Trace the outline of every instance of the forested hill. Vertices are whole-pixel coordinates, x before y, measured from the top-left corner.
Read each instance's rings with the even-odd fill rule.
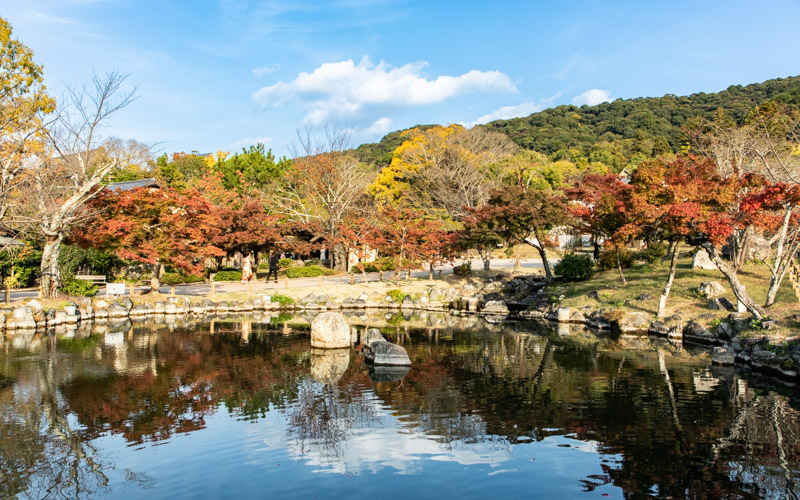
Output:
[[[504,133],[519,146],[557,158],[576,160],[577,156],[599,161],[618,169],[630,162],[668,152],[678,152],[685,142],[684,127],[693,119],[713,119],[718,110],[722,110],[739,124],[757,104],[772,100],[800,106],[800,75],[746,86],[736,85],[717,93],[698,93],[687,96],[668,95],[652,98],[619,99],[615,101],[592,106],[563,105],[532,114],[528,117],[494,121],[484,126],[488,129]],[[392,152],[402,141],[399,132],[391,132],[378,143],[361,145],[356,151],[363,160],[376,163],[379,167],[389,164]]]

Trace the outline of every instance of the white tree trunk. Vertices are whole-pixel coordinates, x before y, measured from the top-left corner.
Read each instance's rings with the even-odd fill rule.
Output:
[[[151,266],[151,293],[160,293],[160,287],[161,281],[160,283],[161,264],[158,262]]]
[[[55,237],[47,237],[43,250],[42,258],[40,266],[42,298],[55,298],[58,293],[58,288],[61,283],[58,263],[62,238],[61,234]]]
[[[680,241],[676,241],[672,246],[673,248],[669,274],[667,282],[663,291],[660,297],[658,306],[657,317],[664,317],[666,312],[666,303],[671,290],[675,275],[679,250],[681,245]]]

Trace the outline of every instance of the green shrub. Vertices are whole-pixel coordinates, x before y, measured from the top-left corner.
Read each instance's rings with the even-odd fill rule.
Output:
[[[328,275],[332,273],[332,271],[326,268],[319,266],[308,266],[306,267],[293,267],[286,270],[286,276],[289,278],[314,277],[320,276],[324,276]]]
[[[643,261],[652,266],[657,264],[666,256],[668,248],[662,243],[658,242],[654,242],[645,248],[637,252],[635,256],[635,260]]]
[[[453,271],[454,275],[462,277],[471,275],[471,262],[466,262],[458,266],[454,266]]]
[[[600,257],[597,262],[597,267],[602,270],[613,269],[617,268],[616,255],[616,251],[612,248],[610,249],[606,249],[601,252]],[[627,268],[631,266],[634,261],[635,253],[625,248],[619,250],[620,258],[620,263],[623,268]]]
[[[94,297],[98,292],[98,286],[85,280],[70,278],[65,278],[62,282],[59,288],[64,294],[74,296],[81,296]]]
[[[279,294],[276,294],[271,297],[271,302],[276,303],[278,303],[282,305],[289,305],[294,303],[295,299],[291,297]]]
[[[387,295],[391,297],[394,301],[398,303],[402,303],[407,294],[402,291],[398,289],[392,289],[387,291]]]
[[[241,271],[235,270],[225,270],[219,272],[214,275],[213,281],[240,281],[242,277]]]
[[[321,266],[321,260],[316,258],[313,258],[306,261],[305,261],[303,265],[307,267],[310,266]]]
[[[167,272],[162,275],[161,279],[161,283],[167,285],[172,285],[186,283],[190,283],[203,282],[204,278],[201,276],[186,274],[178,272]],[[230,272],[229,270],[224,272]]]
[[[296,266],[300,263],[298,263],[292,259],[288,258],[283,258],[278,261],[279,268],[281,269],[285,269]]]
[[[555,275],[560,277],[567,281],[578,281],[588,279],[592,275],[594,264],[592,260],[588,255],[582,254],[568,254],[563,256],[559,262],[555,265],[554,270]]]

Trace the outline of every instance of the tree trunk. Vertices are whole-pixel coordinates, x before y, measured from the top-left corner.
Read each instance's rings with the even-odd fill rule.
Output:
[[[58,288],[61,283],[59,265],[58,265],[60,250],[60,246],[63,236],[60,232],[56,237],[47,236],[43,251],[40,265],[42,298],[55,298],[58,293]]]
[[[794,253],[796,253],[796,246],[790,245],[788,252],[784,256],[784,249],[788,233],[788,229],[793,209],[792,204],[787,204],[785,210],[784,217],[778,239],[774,265],[771,270],[770,282],[765,303],[765,308],[774,304],[779,288],[789,264],[794,257]]]
[[[151,293],[160,293],[160,286],[161,284],[160,279],[161,263],[157,262],[151,266]]]
[[[666,303],[674,280],[678,258],[679,251],[681,243],[680,240],[670,243],[670,246],[673,248],[669,274],[667,282],[663,291],[660,297],[658,306],[657,317],[664,317],[665,315]]]
[[[347,271],[348,265],[348,261],[345,248],[342,244],[338,244],[333,247],[332,255],[333,259],[333,269],[340,271]]]
[[[490,270],[490,254],[487,250],[483,250],[479,252],[481,258],[483,262],[483,267],[484,271],[486,271]]]
[[[626,278],[625,278],[621,264],[619,247],[615,246],[615,250],[616,262],[622,283],[624,285],[628,284],[627,283]]]
[[[713,262],[727,279],[736,298],[756,319],[762,319],[768,316],[766,311],[749,296],[744,285],[739,280],[735,272],[722,259],[714,245],[709,242],[703,242],[700,246],[705,249]]]
[[[538,229],[534,228],[534,235],[538,243],[535,247],[539,253],[542,261],[545,272],[547,282],[553,282],[553,277],[547,257],[545,248],[540,237]]]
[[[434,267],[433,262],[430,262],[429,265],[429,280],[433,280],[434,278]]]

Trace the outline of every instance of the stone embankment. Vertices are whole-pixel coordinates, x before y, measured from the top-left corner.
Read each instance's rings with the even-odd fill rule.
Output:
[[[695,318],[683,318],[679,314],[655,321],[652,315],[645,312],[610,308],[598,309],[588,305],[576,308],[560,307],[547,292],[545,281],[539,276],[524,275],[488,279],[472,278],[453,283],[428,286],[423,290],[401,296],[380,292],[362,292],[356,297],[347,296],[347,287],[342,287],[338,293],[325,294],[312,292],[302,297],[288,300],[282,296],[263,294],[241,301],[219,301],[181,296],[167,296],[136,303],[127,297],[115,301],[85,299],[63,303],[61,309],[45,308],[37,299],[14,309],[0,309],[0,328],[8,331],[45,328],[88,321],[104,321],[127,318],[135,319],[156,316],[202,316],[252,313],[262,311],[290,311],[316,314],[331,311],[385,310],[408,315],[424,311],[448,312],[452,314],[482,316],[487,322],[496,324],[511,318],[545,320],[563,325],[580,324],[596,331],[606,331],[615,335],[651,335],[707,346],[713,349],[712,360],[715,364],[748,366],[753,370],[774,375],[791,382],[799,381],[800,341],[776,346],[768,336],[761,336],[752,328],[756,326],[768,332],[775,323],[766,321],[754,326],[749,315],[732,311],[724,321],[716,320],[713,327],[705,327]],[[709,300],[709,309],[716,309],[721,293],[718,284],[704,283],[698,292]],[[372,354],[392,357],[391,349],[386,346],[378,346]],[[351,343],[344,332],[333,344]],[[598,299],[594,291],[586,299]],[[639,300],[653,299],[643,295]],[[316,347],[326,347],[322,341]]]

